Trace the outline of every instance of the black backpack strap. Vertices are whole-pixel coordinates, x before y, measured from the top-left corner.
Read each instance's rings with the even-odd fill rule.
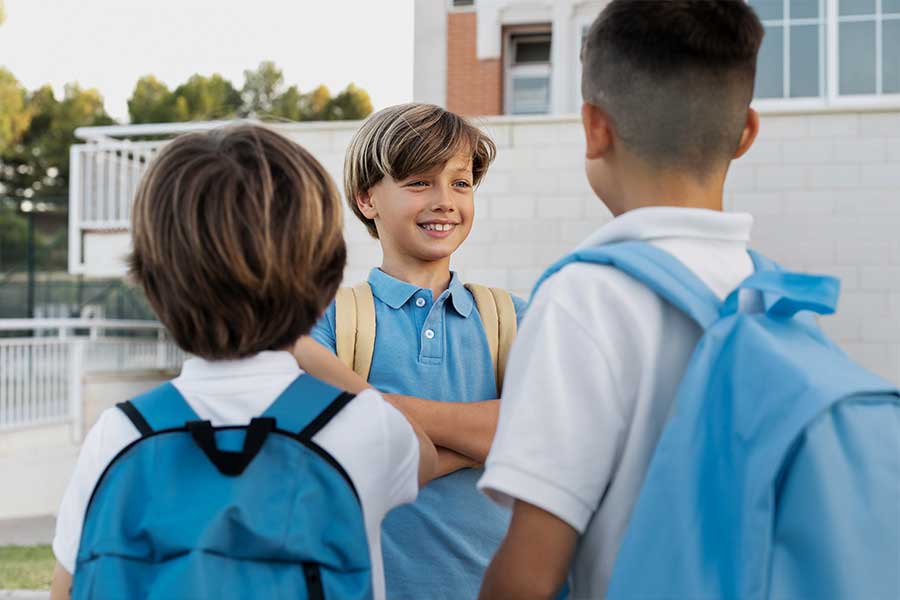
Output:
[[[222,474],[229,476],[237,476],[243,472],[259,452],[268,436],[275,429],[275,418],[253,418],[247,428],[242,451],[228,451],[222,450],[217,447],[215,436],[215,430],[209,421],[191,421],[185,424],[195,442]]]
[[[336,398],[311,422],[301,431],[299,432],[298,437],[303,440],[310,440],[336,416],[355,396],[347,392],[343,392]]]
[[[134,405],[131,401],[125,401],[116,405],[126,416],[128,418],[143,437],[150,435],[154,431],[143,416]]]
[[[307,374],[303,374],[288,386],[261,416],[276,418],[278,429],[293,433],[302,441],[309,440],[329,422],[354,396],[327,384]]]

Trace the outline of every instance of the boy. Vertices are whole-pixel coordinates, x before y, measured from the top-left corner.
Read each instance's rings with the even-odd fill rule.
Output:
[[[371,271],[368,281],[372,293],[377,327],[368,382],[383,392],[421,397],[388,396],[427,432],[441,450],[439,474],[452,473],[423,488],[416,503],[393,513],[386,519],[382,535],[388,596],[398,600],[474,598],[488,560],[498,545],[508,520],[508,512],[490,503],[474,489],[481,469],[464,468],[483,464],[493,436],[498,408],[496,379],[481,316],[472,295],[450,268],[452,254],[468,236],[474,217],[473,189],[483,178],[496,152],[493,144],[483,133],[456,115],[434,105],[408,104],[388,108],[368,118],[351,143],[345,163],[345,192],[352,211],[381,243],[383,254],[382,266]],[[314,340],[336,353],[336,309],[333,303],[312,333]],[[522,314],[523,302],[514,298],[517,316]]]
[[[172,384],[185,411],[217,428],[246,424],[303,381],[312,381],[298,367],[290,352],[294,339],[310,330],[339,286],[346,258],[339,195],[327,173],[309,153],[276,133],[258,126],[240,126],[179,137],[166,146],[145,175],[135,199],[131,275],[141,284],[157,315],[190,358]],[[384,598],[379,529],[382,518],[394,506],[415,500],[417,485],[427,481],[437,456],[428,438],[415,435],[405,418],[371,389],[359,394],[323,422],[303,444],[328,456],[356,493],[361,508],[372,582],[363,582],[377,598]],[[128,452],[141,448],[146,421],[131,414],[141,399],[105,411],[87,436],[59,511],[53,548],[58,561],[52,584],[52,598],[68,598],[73,575],[78,597],[104,595],[80,581],[78,569],[90,567],[98,548],[78,548],[90,521],[84,517],[93,493],[104,489],[101,473],[121,462],[120,451],[141,438]],[[171,545],[179,533],[179,518],[196,507],[187,505],[168,514],[162,506],[144,508],[146,517],[163,512],[170,526],[152,527],[157,521],[144,522],[137,528],[107,513],[100,524],[103,541],[125,536],[150,549],[156,568],[178,581],[191,575],[206,582],[208,593],[222,598],[238,590],[216,590],[221,581],[245,582],[250,565],[234,559],[223,568],[176,572],[163,563],[183,554]],[[226,499],[217,535],[212,523],[190,524],[209,529],[204,544],[226,544],[239,539],[248,553],[254,543],[276,554],[286,549],[302,554],[318,539],[291,543],[284,533],[276,545],[254,536],[247,523],[260,516],[242,512],[240,503],[253,493]],[[294,513],[277,515],[278,508],[298,501],[280,490],[259,489],[278,524],[290,524]],[[189,487],[166,483],[167,472],[160,472],[158,488],[177,500]],[[202,448],[216,466],[240,453]],[[135,493],[119,504],[126,510],[148,503],[150,499]],[[251,468],[278,449],[263,438],[270,454],[252,457]],[[269,594],[277,594],[279,581],[272,566]],[[304,497],[306,502],[329,492],[318,488]],[[294,413],[311,397],[301,395],[290,410]],[[159,577],[150,577],[148,589],[158,592]],[[313,595],[310,585],[323,585],[307,578],[308,594]],[[238,486],[242,475],[226,481]],[[152,402],[143,404],[148,410],[161,405]],[[167,474],[192,477],[196,472]],[[296,471],[296,464],[278,466]],[[251,445],[249,431],[243,447]]]
[[[481,598],[550,598],[570,573],[571,598],[605,598],[616,555],[658,438],[669,416],[678,386],[701,331],[689,318],[642,285],[612,267],[574,262],[546,280],[534,296],[523,331],[512,351],[498,429],[479,488],[502,504],[514,506],[509,532],[489,568],[481,591]],[[751,108],[756,60],[764,29],[755,14],[742,0],[673,0],[662,2],[613,0],[594,23],[583,46],[583,120],[586,142],[586,173],[592,189],[617,218],[584,241],[585,247],[627,240],[645,240],[675,256],[722,298],[754,271],[747,249],[752,219],[748,214],[722,214],[723,187],[729,163],[749,150],[758,130],[758,117]]]

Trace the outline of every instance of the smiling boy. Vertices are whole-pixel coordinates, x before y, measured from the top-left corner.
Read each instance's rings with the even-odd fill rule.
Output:
[[[432,482],[406,510],[395,510],[385,520],[382,535],[388,593],[390,598],[474,598],[488,560],[497,547],[508,523],[508,513],[478,494],[474,486],[482,471],[474,467],[483,463],[493,437],[498,411],[497,378],[482,318],[473,295],[450,268],[452,254],[469,235],[475,214],[474,189],[484,176],[495,154],[495,146],[483,133],[458,116],[434,105],[408,104],[387,108],[368,119],[351,142],[345,165],[345,193],[352,210],[382,246],[383,262],[368,277],[377,325],[368,383],[385,393],[411,395],[393,397],[394,402],[423,428],[441,449],[441,472],[450,474]],[[311,336],[334,353],[337,348],[336,306],[333,302]],[[524,302],[513,297],[518,319],[524,311]]]

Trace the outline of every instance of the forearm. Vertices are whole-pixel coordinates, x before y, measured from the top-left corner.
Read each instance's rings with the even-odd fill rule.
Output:
[[[475,468],[481,465],[467,456],[443,447],[437,447],[437,465],[433,479],[436,479],[453,473],[462,469]]]
[[[548,600],[556,597],[565,582],[566,575],[577,541],[577,533],[571,526],[549,513],[527,503],[517,500],[514,504],[512,516],[507,534],[486,571],[479,596],[479,600]]]
[[[300,367],[311,375],[329,384],[352,393],[356,394],[371,386],[361,377],[337,358],[329,349],[321,345],[309,336],[303,336],[294,345],[292,352]]]
[[[435,444],[467,456],[478,464],[483,464],[487,458],[496,428],[499,411],[499,400],[488,400],[476,402],[451,402],[435,401],[387,393],[386,398],[419,423]]]
[[[56,563],[52,577],[50,596],[51,600],[69,600],[71,592],[72,576],[58,563]]]

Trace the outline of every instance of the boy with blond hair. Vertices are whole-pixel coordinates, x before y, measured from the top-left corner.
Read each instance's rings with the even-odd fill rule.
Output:
[[[498,391],[505,354],[503,338],[508,339],[524,309],[524,302],[504,292],[465,284],[450,268],[452,255],[470,233],[475,213],[474,190],[485,175],[496,151],[489,137],[457,115],[431,104],[404,104],[379,111],[364,123],[349,146],[345,164],[345,194],[352,211],[382,246],[383,264],[371,271],[367,283],[350,291],[351,321],[357,324],[349,334],[350,355],[341,357],[424,429],[439,448],[439,474],[447,474],[423,488],[416,503],[394,512],[386,519],[382,535],[388,596],[398,599],[455,599],[475,596],[485,567],[506,528],[509,513],[481,496],[474,487],[493,437],[498,409]],[[342,356],[347,319],[339,302],[331,305],[311,335],[318,343]]]
[[[339,287],[346,259],[339,194],[322,166],[302,148],[267,128],[246,125],[181,136],[165,146],[142,180],[135,202],[130,272],[144,290],[153,309],[189,359],[176,379],[103,413],[87,435],[59,511],[53,549],[57,559],[52,598],[100,598],[149,597],[172,598],[293,597],[385,598],[379,529],[384,515],[397,505],[414,500],[419,486],[429,479],[437,456],[426,436],[416,435],[403,415],[370,389],[353,396],[321,383],[300,369],[290,352],[295,340],[309,331]]]

